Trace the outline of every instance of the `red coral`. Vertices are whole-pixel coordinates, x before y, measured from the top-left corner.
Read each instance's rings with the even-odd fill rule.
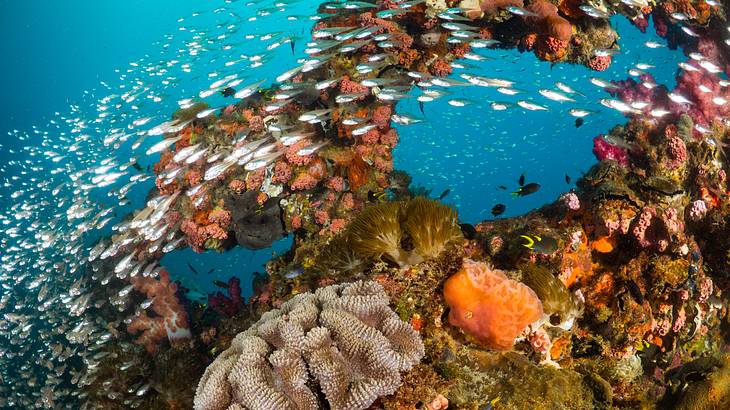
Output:
[[[341,93],[348,93],[346,94],[354,93],[358,93],[370,91],[368,87],[364,86],[358,82],[350,80],[349,76],[344,76],[342,80],[340,81],[339,85],[339,89]]]
[[[235,192],[235,193],[240,194],[246,190],[246,186],[245,182],[238,179],[233,179],[228,185],[229,188]]]
[[[273,183],[283,183],[288,182],[292,175],[292,169],[286,162],[280,161],[275,164],[273,177],[272,178]]]
[[[394,129],[390,129],[386,132],[380,134],[380,140],[381,144],[384,144],[393,147],[398,143],[399,139],[397,131]]]
[[[588,64],[588,67],[596,71],[604,71],[609,68],[613,58],[609,55],[607,56],[596,56],[591,59]]]
[[[248,190],[258,190],[262,185],[265,178],[266,168],[260,168],[256,170],[248,173],[245,178],[246,186]]]
[[[308,190],[314,188],[317,184],[318,181],[306,172],[302,172],[295,177],[295,179],[291,182],[290,187],[293,190]]]
[[[380,134],[377,129],[371,129],[363,135],[361,137],[362,142],[369,145],[375,144],[379,141]]]
[[[229,317],[234,316],[243,309],[245,303],[241,295],[240,280],[235,277],[231,277],[228,282],[228,296],[226,296],[220,292],[208,296],[209,306],[222,316]]]
[[[341,192],[345,190],[345,182],[343,178],[339,176],[335,176],[328,179],[325,185],[330,189],[331,189],[337,192]]]
[[[288,162],[294,165],[306,165],[313,159],[313,155],[300,156],[296,153],[303,148],[307,147],[311,143],[307,140],[302,140],[288,147],[284,152],[285,157]]]
[[[372,115],[372,121],[380,128],[384,128],[388,126],[392,112],[392,109],[390,105],[380,105],[373,110]]]
[[[432,74],[441,77],[445,77],[451,74],[453,69],[449,63],[443,59],[439,58],[433,62],[429,68]]]

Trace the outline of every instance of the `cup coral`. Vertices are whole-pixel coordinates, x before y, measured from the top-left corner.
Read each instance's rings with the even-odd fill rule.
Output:
[[[447,303],[451,307],[449,318],[451,324],[460,328],[473,337],[484,346],[491,349],[506,350],[511,348],[515,340],[527,326],[539,320],[543,313],[542,304],[535,292],[527,286],[517,281],[508,278],[502,271],[494,269],[485,263],[465,259],[461,270],[447,279],[444,285],[444,296]]]

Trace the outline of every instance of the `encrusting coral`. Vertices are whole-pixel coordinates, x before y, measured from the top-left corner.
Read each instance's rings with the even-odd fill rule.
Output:
[[[195,397],[195,409],[208,410],[235,408],[262,409],[320,409],[317,395],[309,387],[310,376],[317,380],[331,410],[365,409],[380,396],[392,394],[401,384],[400,372],[410,370],[424,356],[424,347],[419,335],[389,308],[387,295],[380,284],[370,281],[361,281],[351,284],[334,285],[318,289],[315,293],[299,294],[277,309],[267,312],[251,328],[235,337],[229,349],[225,351],[210,365],[201,379]]]

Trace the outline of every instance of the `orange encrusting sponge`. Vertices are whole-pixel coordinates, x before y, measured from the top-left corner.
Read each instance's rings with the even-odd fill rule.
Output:
[[[485,263],[464,259],[463,266],[457,273],[448,278],[444,286],[444,295],[447,303],[451,308],[449,318],[451,324],[458,327],[476,339],[485,347],[498,350],[507,350],[513,347],[514,341],[528,325],[539,320],[543,314],[542,305],[535,292],[523,283],[510,279],[500,270],[493,269]]]

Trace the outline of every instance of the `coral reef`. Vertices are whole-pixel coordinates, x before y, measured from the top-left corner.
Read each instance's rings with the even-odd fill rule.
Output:
[[[308,293],[298,295],[277,309],[268,312],[248,330],[235,337],[230,348],[221,354],[206,371],[201,380],[196,393],[195,408],[209,410],[230,408],[236,405],[252,409],[320,409],[317,395],[306,385],[310,378],[316,379],[331,409],[365,409],[379,396],[392,394],[401,383],[400,372],[408,370],[420,361],[423,354],[423,345],[417,333],[395,315],[388,306],[388,298],[380,284],[360,281],[352,284],[334,285],[318,289],[314,294]]]

